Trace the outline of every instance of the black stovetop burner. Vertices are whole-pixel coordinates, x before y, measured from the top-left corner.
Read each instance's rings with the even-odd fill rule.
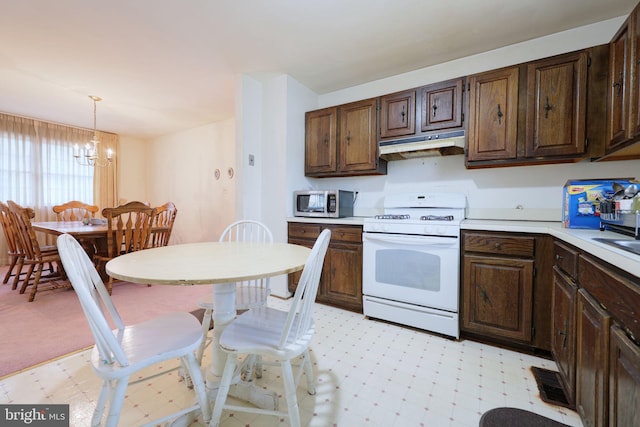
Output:
[[[427,221],[453,221],[455,216],[451,215],[440,216],[434,215],[425,215],[427,216],[422,216],[421,215],[420,220]]]
[[[376,214],[375,219],[388,219],[397,220],[410,219],[410,215],[406,214],[401,214],[403,215],[397,214],[384,214],[382,215],[377,215]]]

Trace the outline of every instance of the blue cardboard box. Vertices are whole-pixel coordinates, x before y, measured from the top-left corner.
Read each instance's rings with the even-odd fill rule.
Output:
[[[613,186],[614,182],[621,184],[624,188],[635,180],[632,178],[615,178],[613,179],[568,180],[564,186],[563,191],[563,202],[562,215],[563,227],[568,228],[599,229],[600,225],[600,202],[611,198],[614,193]]]

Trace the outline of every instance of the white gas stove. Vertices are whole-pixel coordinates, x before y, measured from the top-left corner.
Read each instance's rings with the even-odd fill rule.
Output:
[[[454,193],[412,193],[408,194],[397,194],[386,196],[384,200],[384,214],[364,219],[363,231],[367,232],[401,234],[440,236],[459,236],[460,222],[465,218],[466,198],[464,194]]]
[[[460,333],[458,324],[460,223],[465,218],[466,198],[463,194],[445,193],[414,193],[389,195],[384,199],[384,214],[363,220],[363,307],[365,315],[423,329],[458,338]]]

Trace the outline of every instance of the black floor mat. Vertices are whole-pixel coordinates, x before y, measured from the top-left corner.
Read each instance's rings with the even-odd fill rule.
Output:
[[[558,372],[536,367],[530,367],[534,376],[540,393],[541,399],[545,402],[565,407],[575,411],[575,406],[567,397],[563,388]]]

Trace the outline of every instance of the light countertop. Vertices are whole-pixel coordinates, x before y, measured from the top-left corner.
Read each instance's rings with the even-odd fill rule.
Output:
[[[592,255],[640,278],[640,256],[594,240],[592,238],[607,238],[621,240],[633,240],[632,237],[609,231],[601,231],[597,229],[578,229],[564,228],[561,222],[485,220],[464,220],[461,224],[461,229],[470,230],[501,231],[547,234],[583,250]]]
[[[607,238],[621,240],[633,240],[632,238],[621,234],[609,231],[602,231],[595,229],[574,229],[564,228],[560,221],[533,221],[465,219],[461,224],[461,228],[465,230],[473,230],[496,231],[528,233],[547,234],[574,246],[596,257],[640,278],[640,256],[594,240],[592,238]],[[365,217],[333,218],[316,218],[288,217],[287,222],[362,225]]]

